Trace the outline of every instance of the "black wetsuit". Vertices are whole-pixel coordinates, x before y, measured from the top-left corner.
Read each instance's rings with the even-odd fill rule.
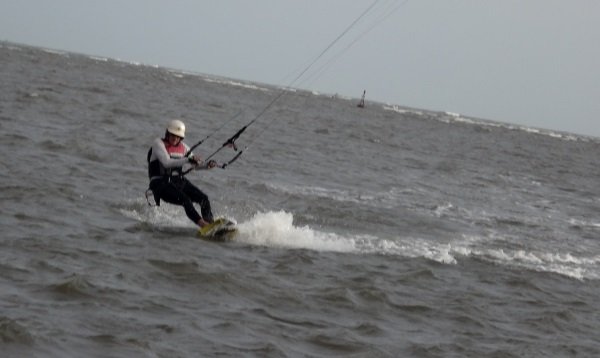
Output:
[[[157,205],[160,205],[160,199],[172,204],[184,206],[187,217],[192,220],[196,225],[201,218],[208,222],[213,222],[213,216],[208,196],[181,175],[184,165],[188,163],[188,159],[184,155],[189,149],[184,143],[174,146],[170,146],[169,143],[161,139],[154,140],[154,142],[148,154],[148,171],[150,182],[150,188],[152,191]],[[194,207],[193,203],[199,203],[201,210],[201,216]]]

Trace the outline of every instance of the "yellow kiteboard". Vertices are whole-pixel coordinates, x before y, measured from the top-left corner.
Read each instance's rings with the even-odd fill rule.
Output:
[[[232,239],[237,232],[237,228],[235,227],[235,223],[227,219],[222,217],[214,220],[214,222],[204,226],[204,227],[198,229],[197,234],[198,237],[205,240],[216,241],[227,241]]]

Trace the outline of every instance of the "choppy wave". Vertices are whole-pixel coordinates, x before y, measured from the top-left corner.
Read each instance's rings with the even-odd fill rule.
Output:
[[[357,109],[355,101],[213,76],[73,54],[60,54],[1,43],[0,148],[0,165],[6,172],[0,203],[3,234],[0,243],[0,335],[6,356],[212,356],[277,355],[325,356],[346,355],[371,356],[522,356],[597,356],[600,350],[596,341],[600,262],[599,232],[598,142],[565,139],[558,135],[468,118],[458,113],[420,110],[390,105],[370,105],[368,111]],[[206,156],[244,124],[243,119],[222,128],[223,119],[236,112],[258,113],[282,89],[290,93],[237,139],[240,148],[252,142],[254,147],[226,170],[194,172],[188,177],[210,196],[214,214],[234,219],[240,229],[232,242],[216,243],[196,239],[196,228],[179,206],[149,207],[142,194],[147,185],[146,154],[149,143],[164,132],[164,119],[178,117],[189,123],[188,145],[210,134],[212,129],[224,128],[197,150]],[[214,156],[219,160],[229,159],[229,152]]]
[[[384,105],[381,107],[385,110],[395,112],[399,114],[409,114],[419,116],[424,118],[433,119],[445,123],[461,123],[473,125],[481,127],[498,128],[519,131],[546,136],[569,141],[598,142],[597,138],[593,137],[564,132],[550,130],[521,125],[497,122],[489,120],[479,119],[464,116],[459,113],[451,112],[443,112],[442,115],[436,115],[436,112],[429,112],[422,110],[418,110],[403,108],[397,105]]]
[[[253,90],[257,90],[267,92],[271,91],[269,89],[264,87],[260,87],[254,84],[237,81],[229,79],[204,78],[204,81],[214,83],[223,84],[236,87],[240,87]]]
[[[379,237],[375,234],[342,234],[326,231],[306,225],[302,226],[294,225],[294,214],[283,211],[276,212],[259,212],[248,220],[237,224],[239,232],[234,241],[240,243],[278,248],[299,249],[359,254],[392,255],[411,258],[423,258],[445,264],[455,264],[462,259],[477,259],[510,267],[518,267],[535,271],[554,273],[577,279],[600,279],[600,255],[592,256],[583,256],[568,252],[562,253],[539,252],[523,249],[493,248],[485,247],[488,240],[476,237],[465,237],[459,240],[441,240],[437,242],[419,238],[400,236],[387,238]],[[185,216],[180,208],[168,205],[160,207],[148,207],[139,202],[128,209],[121,209],[122,214],[145,223],[158,230],[176,233],[194,235],[194,226]]]

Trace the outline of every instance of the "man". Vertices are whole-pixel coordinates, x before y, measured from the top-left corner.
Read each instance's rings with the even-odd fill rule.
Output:
[[[183,206],[189,219],[201,227],[213,222],[213,217],[208,196],[186,179],[183,175],[183,165],[190,164],[195,170],[202,169],[211,169],[216,166],[216,162],[212,160],[205,163],[198,157],[190,153],[186,156],[189,150],[188,146],[182,141],[185,136],[185,124],[180,120],[174,119],[169,122],[166,129],[164,138],[157,138],[153,143],[148,153],[148,173],[150,181],[150,186],[157,206],[160,205],[160,200],[173,204]],[[201,216],[196,210],[193,203],[199,203],[201,210]]]

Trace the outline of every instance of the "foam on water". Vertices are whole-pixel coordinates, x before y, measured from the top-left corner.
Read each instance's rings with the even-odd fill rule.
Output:
[[[345,235],[318,230],[307,225],[303,226],[294,225],[294,214],[283,211],[256,212],[249,220],[237,224],[239,232],[234,241],[252,245],[296,249],[363,254],[394,255],[411,258],[423,258],[445,264],[455,264],[462,258],[475,258],[510,267],[519,267],[541,272],[550,272],[577,279],[600,279],[600,255],[590,256],[583,256],[568,252],[549,253],[523,249],[493,248],[489,247],[488,239],[467,236],[450,242],[434,241],[418,238],[402,236],[391,238],[384,238],[366,234],[349,234]],[[180,207],[166,204],[152,208],[140,199],[130,201],[125,207],[120,209],[123,215],[147,224],[156,229],[177,232],[189,230],[191,236],[196,226],[189,221]]]
[[[293,225],[293,215],[283,211],[274,212],[257,213],[250,220],[238,224],[239,234],[235,241],[250,243],[256,245],[261,245],[278,247],[299,248],[321,251],[350,252],[354,250],[352,241],[343,238],[336,234],[317,231],[307,226],[298,227]]]
[[[383,239],[373,235],[363,234],[342,235],[337,233],[320,231],[307,226],[298,227],[293,225],[293,214],[282,211],[275,212],[257,213],[248,221],[238,224],[239,234],[236,238],[236,241],[265,246],[293,248],[299,248],[320,251],[342,252],[360,254],[370,254],[393,255],[415,258],[421,257],[442,263],[451,264],[456,263],[456,259],[450,253],[451,249],[450,245],[433,243],[423,240],[410,238],[392,239]]]
[[[297,226],[293,224],[294,218],[293,214],[283,211],[257,212],[248,220],[237,224],[239,234],[233,239],[237,242],[260,246],[335,252],[342,252],[360,254],[371,254],[394,255],[415,258],[420,257],[447,264],[455,264],[457,259],[451,254],[452,249],[450,245],[433,243],[420,239],[409,238],[383,239],[373,235],[364,234],[360,235],[354,234],[343,235],[332,232],[321,231],[307,226]],[[169,204],[158,207],[151,207],[144,204],[140,199],[129,203],[126,208],[120,209],[123,215],[150,225],[158,230],[177,231],[190,228],[190,233],[195,226],[188,219],[180,208]],[[236,222],[235,218],[229,218]]]
[[[540,272],[547,272],[554,273],[581,280],[586,279],[596,279],[600,278],[600,255],[594,255],[588,256],[580,255],[570,252],[545,252],[537,250],[525,249],[492,248],[487,245],[483,244],[486,240],[466,237],[450,244],[450,251],[453,255],[474,258],[510,267],[518,267]]]
[[[256,85],[252,84],[245,83],[228,79],[220,79],[204,77],[204,81],[212,83],[215,83],[227,85],[236,87],[240,87],[253,90],[257,90],[267,92],[270,90],[268,88],[260,87]]]

